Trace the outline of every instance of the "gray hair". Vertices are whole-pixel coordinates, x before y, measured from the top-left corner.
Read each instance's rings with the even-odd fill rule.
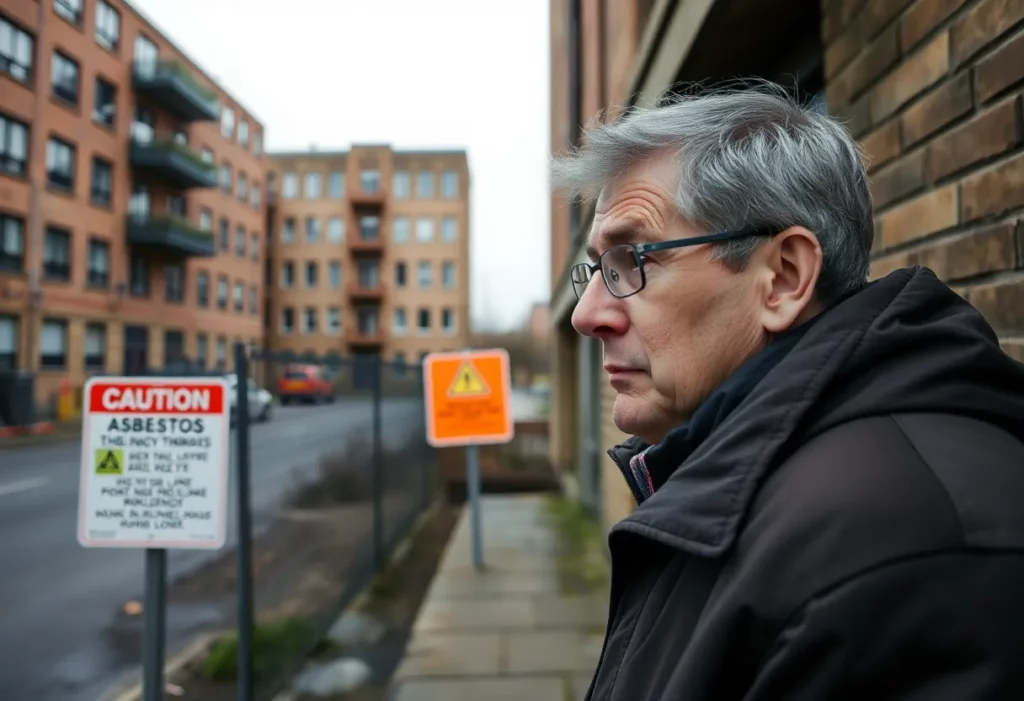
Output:
[[[861,288],[866,282],[874,233],[870,195],[861,150],[843,125],[792,98],[782,87],[765,82],[669,98],[655,108],[636,108],[614,123],[589,125],[586,132],[587,147],[552,161],[552,185],[555,190],[569,190],[574,197],[594,197],[613,178],[634,163],[668,150],[674,152],[680,170],[675,205],[683,219],[709,231],[730,230],[753,226],[780,230],[800,224],[816,234],[823,253],[823,262],[816,292],[826,303]],[[732,269],[741,269],[762,239],[743,239],[717,244],[712,257],[726,261]]]

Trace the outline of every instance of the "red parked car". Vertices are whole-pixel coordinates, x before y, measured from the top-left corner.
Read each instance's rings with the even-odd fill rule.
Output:
[[[334,385],[323,368],[316,365],[306,365],[296,364],[287,367],[279,383],[279,393],[281,404],[286,405],[293,401],[313,403],[329,403],[335,401],[335,390]]]

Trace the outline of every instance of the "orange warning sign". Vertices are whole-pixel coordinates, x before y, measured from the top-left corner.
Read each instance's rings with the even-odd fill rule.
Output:
[[[508,352],[502,349],[427,354],[424,360],[424,379],[428,442],[435,447],[459,445],[506,443],[512,440],[514,434],[510,400],[510,373]]]

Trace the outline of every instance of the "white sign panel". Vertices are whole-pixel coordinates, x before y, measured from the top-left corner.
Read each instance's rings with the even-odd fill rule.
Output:
[[[219,549],[225,544],[228,513],[228,477],[231,404],[228,383],[224,378],[145,378],[103,377],[88,380],[83,393],[83,430],[78,527],[78,540],[85,547]]]

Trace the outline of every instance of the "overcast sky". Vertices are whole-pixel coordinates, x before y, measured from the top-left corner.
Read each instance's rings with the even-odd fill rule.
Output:
[[[548,146],[548,9],[546,0],[285,0],[130,0],[265,126],[267,150],[344,149],[354,142],[390,143],[396,148],[466,148],[471,172],[471,266],[473,319],[507,326],[521,322],[533,301],[546,301],[549,295],[549,204],[546,169]]]

